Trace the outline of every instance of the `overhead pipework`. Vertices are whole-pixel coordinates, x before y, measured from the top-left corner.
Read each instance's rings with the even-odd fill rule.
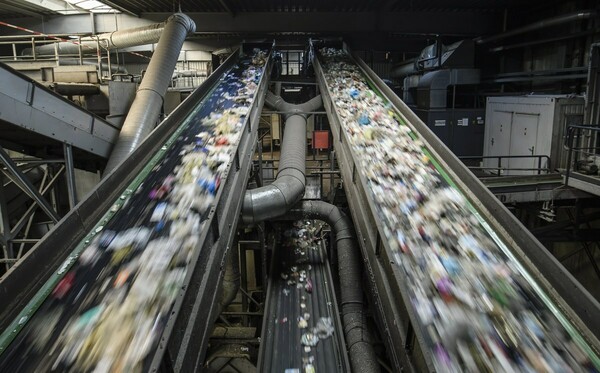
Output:
[[[53,55],[57,52],[59,55],[78,54],[80,50],[83,54],[95,53],[98,47],[110,50],[157,43],[171,18],[170,17],[167,21],[129,29],[116,31],[83,38],[80,41],[52,43],[36,47],[33,50],[36,56],[45,55]],[[27,48],[23,50],[22,55],[32,55],[32,48]],[[173,16],[183,16],[187,18],[184,14],[179,13]]]
[[[266,104],[276,110],[286,113],[285,132],[282,140],[279,167],[276,180],[272,184],[258,188],[246,191],[242,208],[242,219],[245,224],[250,224],[278,217],[284,214],[301,199],[304,194],[306,181],[305,177],[306,137],[306,113],[314,111],[322,106],[321,96],[317,96],[303,104],[295,105],[286,102],[280,97],[268,92],[265,100]]]
[[[171,16],[167,21],[155,51],[120,132],[118,141],[113,149],[104,173],[108,174],[134,150],[154,128],[160,113],[165,95],[173,74],[182,45],[188,34],[195,32],[195,24],[186,14],[178,13]],[[131,34],[130,39],[138,41],[144,39]],[[118,38],[113,36],[113,41],[125,38],[120,36]],[[149,31],[142,31],[143,36]]]

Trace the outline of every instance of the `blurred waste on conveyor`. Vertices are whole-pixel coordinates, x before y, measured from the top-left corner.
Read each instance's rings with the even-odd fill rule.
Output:
[[[294,314],[298,315],[295,320],[290,320],[286,317],[276,319],[274,323],[292,323],[290,327],[297,328],[299,333],[289,333],[288,337],[298,336],[300,340],[289,340],[290,344],[294,346],[300,346],[302,367],[286,368],[286,372],[316,373],[318,364],[317,359],[326,359],[326,356],[320,356],[319,352],[324,353],[324,349],[317,349],[318,344],[328,339],[334,334],[335,330],[331,315],[322,315],[322,309],[317,306],[317,300],[313,298],[313,286],[316,274],[313,265],[323,265],[319,263],[312,263],[311,257],[315,257],[320,248],[319,243],[322,239],[323,223],[311,220],[295,221],[292,228],[284,231],[284,241],[280,250],[291,251],[285,258],[294,262],[283,263],[284,270],[280,274],[281,279],[286,283],[282,291],[284,297],[292,297],[292,292],[299,301],[291,306],[295,308]],[[330,311],[330,306],[326,307]]]
[[[430,351],[436,371],[445,372],[479,371],[530,372],[598,372],[596,356],[581,349],[585,342],[576,341],[523,274],[523,268],[486,233],[482,222],[463,195],[457,191],[434,165],[422,143],[409,127],[397,118],[391,106],[370,87],[365,77],[344,50],[323,47],[319,52],[328,89],[357,162],[356,169],[362,173],[379,218],[396,265],[404,272],[411,303]]]
[[[28,323],[0,357],[0,372],[41,371],[141,372],[147,370],[178,295],[185,290],[185,280],[191,260],[199,246],[199,234],[228,168],[241,135],[268,58],[267,51],[255,49],[250,55],[241,57],[238,63],[222,77],[217,86],[187,119],[173,144],[163,146],[164,156],[129,196],[123,195],[124,203],[115,203],[112,210],[115,215],[106,225],[95,227],[95,238],[86,243],[86,247],[71,268],[65,263],[57,274],[65,274]]]

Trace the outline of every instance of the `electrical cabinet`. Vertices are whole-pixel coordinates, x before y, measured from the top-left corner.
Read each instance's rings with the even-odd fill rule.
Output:
[[[412,109],[421,119],[456,156],[481,156],[483,151],[483,141],[485,122],[484,113],[484,109],[437,109],[430,110]]]
[[[486,114],[486,122],[484,140],[484,156],[483,165],[489,173],[496,174],[500,168],[500,175],[527,175],[538,174],[540,168],[557,168],[566,166],[566,153],[562,150],[567,126],[574,124],[579,124],[583,123],[584,103],[583,97],[558,95],[527,95],[529,96],[487,97]],[[542,158],[535,156],[547,156]]]

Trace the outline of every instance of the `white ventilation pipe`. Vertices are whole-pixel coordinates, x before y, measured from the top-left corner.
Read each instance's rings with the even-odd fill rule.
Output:
[[[171,81],[181,48],[187,35],[195,31],[195,23],[185,14],[178,13],[169,17],[167,21],[154,53],[121,130],[118,140],[113,149],[107,165],[104,171],[105,175],[112,170],[125,159],[139,145],[155,126],[162,108],[164,96]]]

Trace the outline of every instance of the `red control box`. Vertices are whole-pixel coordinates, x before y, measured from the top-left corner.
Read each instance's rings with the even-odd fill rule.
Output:
[[[318,131],[313,131],[312,138],[312,148],[315,149],[329,149],[330,145],[329,140],[329,131],[317,130]]]

